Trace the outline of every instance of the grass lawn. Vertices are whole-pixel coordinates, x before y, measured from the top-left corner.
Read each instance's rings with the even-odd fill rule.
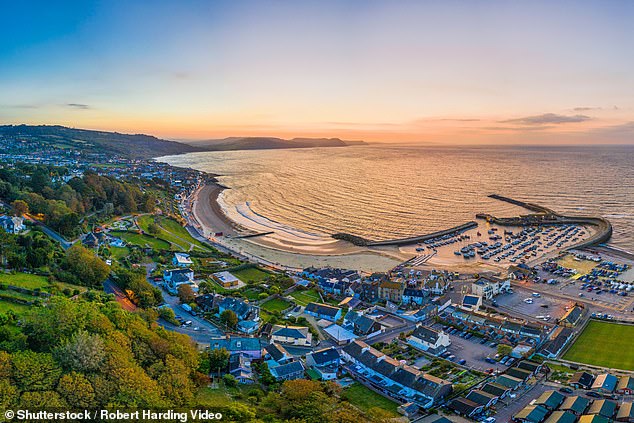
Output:
[[[16,313],[16,314],[20,314],[26,311],[30,308],[30,306],[24,305],[2,300],[0,300],[0,313],[5,313],[10,310]]]
[[[49,282],[45,276],[36,275],[24,273],[6,274],[8,273],[0,273],[0,283],[4,284],[11,285],[33,290],[39,288],[43,290],[49,286]]]
[[[256,267],[252,268],[248,268],[229,272],[239,279],[244,282],[248,283],[259,282],[271,275],[269,273],[262,270]]]
[[[305,306],[311,302],[321,302],[319,295],[314,289],[304,291],[296,290],[290,294],[296,301],[298,305]]]
[[[588,273],[597,266],[596,262],[588,260],[582,260],[580,261],[574,260],[574,256],[572,254],[568,254],[558,261],[558,264],[567,268],[578,270],[576,271],[581,274],[586,274]]]
[[[262,291],[259,290],[255,288],[249,288],[242,292],[249,300],[257,300],[259,296],[259,295]]]
[[[129,255],[131,253],[130,252],[129,248],[125,247],[110,247],[110,251],[111,255],[114,259],[119,260]]]
[[[110,232],[116,236],[121,238],[128,243],[136,245],[145,248],[146,246],[156,250],[170,250],[170,243],[164,240],[152,237],[134,232],[112,231]]]
[[[173,219],[164,218],[159,220],[160,232],[157,236],[179,246],[186,251],[190,250],[190,245],[193,244],[200,250],[209,250],[208,246],[192,237],[186,229],[180,223]],[[138,224],[145,232],[149,232],[148,229],[149,225],[154,221],[154,216],[147,215],[137,217]]]
[[[562,359],[583,363],[604,367],[628,370],[634,370],[634,326],[593,320],[592,319]]]
[[[235,388],[227,388],[223,385],[216,389],[214,389],[207,387],[202,388],[195,394],[195,404],[208,407],[210,408],[227,406],[230,403],[235,401],[248,404],[246,401],[235,398],[239,393],[243,398],[247,397],[249,392],[259,390],[258,386],[250,385],[240,385]]]
[[[345,399],[351,404],[365,412],[376,407],[384,410],[396,417],[400,416],[397,411],[399,404],[392,401],[371,390],[363,385],[356,382],[343,390],[342,397]]]
[[[272,312],[277,311],[282,311],[287,309],[291,304],[285,300],[278,298],[273,298],[263,303],[260,307],[265,310]]]

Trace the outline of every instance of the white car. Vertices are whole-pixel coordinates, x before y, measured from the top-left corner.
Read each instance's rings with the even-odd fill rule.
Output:
[[[523,301],[528,304],[533,304],[533,300],[530,298],[528,298]]]

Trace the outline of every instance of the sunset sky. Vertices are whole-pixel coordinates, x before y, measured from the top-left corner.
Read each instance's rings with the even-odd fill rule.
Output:
[[[634,143],[634,1],[254,1],[85,1],[2,2],[0,17],[0,124],[58,124],[83,128],[150,134],[172,139],[204,139],[231,136],[327,136],[374,141],[464,143]]]

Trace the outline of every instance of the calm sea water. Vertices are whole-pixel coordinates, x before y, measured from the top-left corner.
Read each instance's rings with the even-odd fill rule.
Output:
[[[382,239],[421,234],[450,227],[473,219],[476,212],[488,212],[501,216],[516,215],[527,211],[487,198],[493,193],[540,204],[566,214],[602,215],[610,220],[614,227],[612,245],[634,252],[634,147],[509,147],[473,148],[366,146],[362,147],[198,153],[162,158],[173,165],[186,166],[221,175],[220,181],[232,189],[224,192],[222,200],[229,215],[247,210],[255,215],[310,233],[327,234],[346,232],[374,239]]]

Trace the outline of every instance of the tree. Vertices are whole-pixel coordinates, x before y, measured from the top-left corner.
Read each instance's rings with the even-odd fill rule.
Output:
[[[53,389],[57,382],[61,374],[61,369],[54,360],[52,355],[47,353],[39,353],[28,350],[15,353],[12,355],[13,369],[13,378],[18,386],[21,390],[40,391],[45,391]]]
[[[232,388],[237,386],[238,385],[238,381],[237,380],[233,375],[229,374],[225,374],[223,377],[223,382],[225,385],[226,386]]]
[[[12,213],[16,216],[23,216],[23,215],[28,213],[29,209],[28,205],[25,201],[21,200],[16,200],[11,203],[12,211]]]
[[[177,325],[178,321],[172,308],[168,307],[160,307],[158,311],[158,313],[159,317],[172,324]]]
[[[160,233],[161,229],[159,225],[157,223],[153,222],[148,225],[148,232],[153,235],[156,235]]]
[[[84,375],[74,372],[61,377],[57,387],[57,391],[66,401],[70,405],[74,408],[82,408],[87,409],[94,408],[96,405],[94,389],[91,384]]]
[[[66,255],[65,265],[73,274],[79,278],[80,282],[87,286],[96,287],[100,287],[102,283],[110,273],[110,267],[102,260],[91,251],[78,244],[76,244],[67,250]]]
[[[220,315],[220,319],[223,324],[230,328],[234,328],[237,326],[238,320],[236,313],[231,310],[224,310]]]
[[[195,295],[191,286],[187,284],[182,284],[178,286],[178,295],[181,302],[181,303],[186,304],[193,302],[195,299]]]
[[[230,354],[227,349],[223,348],[215,349],[209,352],[209,363],[211,371],[217,371],[219,376],[221,371],[226,369],[229,363]]]
[[[56,349],[54,354],[57,359],[64,368],[84,373],[93,372],[99,370],[103,364],[105,359],[104,348],[104,343],[99,335],[91,335],[84,331],[79,331],[73,335],[71,339],[64,342],[61,346]]]

